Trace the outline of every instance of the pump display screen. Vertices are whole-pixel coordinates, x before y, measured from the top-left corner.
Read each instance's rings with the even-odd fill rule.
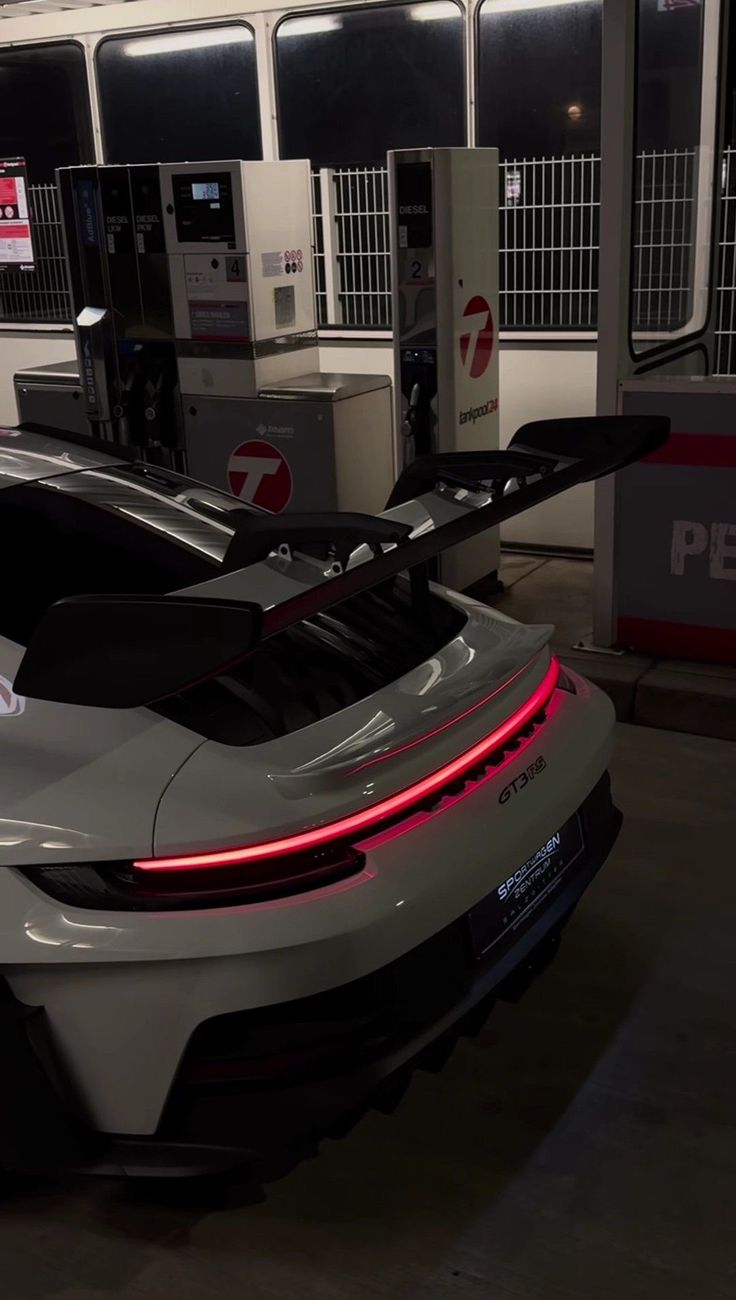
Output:
[[[192,196],[195,201],[203,201],[210,200],[219,201],[220,195],[220,185],[216,182],[201,182],[192,184]]]
[[[193,244],[224,244],[233,250],[236,246],[232,175],[228,172],[216,173],[192,172],[175,173],[172,177],[172,183],[178,241],[182,243]]]

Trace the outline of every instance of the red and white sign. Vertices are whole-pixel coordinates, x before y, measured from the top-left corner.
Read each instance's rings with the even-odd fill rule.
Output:
[[[15,177],[6,178],[0,177],[0,205],[3,206],[9,205],[13,207],[17,207],[18,194],[17,189],[17,181]]]
[[[263,440],[255,440],[242,443],[232,452],[228,466],[228,479],[231,492],[245,502],[275,513],[283,511],[289,503],[293,489],[293,476],[287,460],[278,448]]]
[[[27,194],[25,163],[20,159],[0,162],[0,269],[17,267],[32,269],[34,263],[31,225]]]
[[[736,438],[730,433],[674,432],[666,443],[621,475],[617,505],[620,523],[616,549],[617,639],[622,646],[665,658],[678,657],[724,663],[736,663]],[[698,401],[705,405],[705,424],[729,428],[734,397],[698,393]],[[676,417],[677,393],[663,400],[663,413]]]
[[[468,302],[463,313],[463,332],[460,337],[460,352],[462,363],[471,378],[480,378],[486,371],[493,355],[495,332],[492,310],[486,298],[481,295],[475,295]]]

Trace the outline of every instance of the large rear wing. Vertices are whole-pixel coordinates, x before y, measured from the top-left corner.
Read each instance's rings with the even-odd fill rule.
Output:
[[[223,563],[223,573],[265,562],[274,551],[321,551],[329,562],[311,567],[309,583],[289,585],[286,597],[269,605],[201,597],[195,593],[165,596],[81,596],[55,602],[41,619],[15,678],[16,693],[61,702],[103,707],[134,707],[152,703],[222,674],[249,656],[258,643],[333,606],[409,572],[418,599],[426,592],[429,567],[443,552],[576,485],[608,475],[657,450],[669,437],[668,419],[642,416],[540,421],[521,427],[505,451],[458,453],[421,457],[401,473],[383,515],[337,514],[260,516],[234,511],[235,530]]]
[[[416,529],[390,549],[367,555],[318,585],[264,612],[262,637],[268,637],[331,606],[393,578],[401,572],[427,565],[447,550],[580,483],[592,481],[623,468],[660,447],[669,438],[669,419],[661,417],[594,417],[529,423],[516,432],[506,451],[451,453],[421,457],[404,470],[390,496],[387,511],[413,500],[426,508],[430,521],[433,517],[433,496],[441,497],[445,521]]]

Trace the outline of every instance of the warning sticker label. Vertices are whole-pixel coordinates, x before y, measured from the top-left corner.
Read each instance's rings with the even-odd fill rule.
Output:
[[[284,265],[284,255],[282,251],[276,251],[272,252],[266,252],[261,254],[262,274],[264,278],[281,277],[285,274]]]
[[[238,302],[190,302],[191,338],[197,341],[213,341],[250,342],[248,307],[246,302]]]
[[[274,305],[275,329],[288,329],[296,324],[296,308],[295,291],[292,285],[278,287],[274,288]]]
[[[0,268],[18,267],[32,270],[34,262],[31,227],[29,213],[24,162],[20,159],[9,162],[0,162]]]

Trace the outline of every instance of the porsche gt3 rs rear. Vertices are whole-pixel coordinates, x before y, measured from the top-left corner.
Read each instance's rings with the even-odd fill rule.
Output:
[[[10,1071],[0,1075],[0,1163],[73,1163],[102,1168],[196,1173],[241,1162],[288,1164],[302,1148],[337,1127],[485,1011],[488,1001],[546,960],[566,919],[613,844],[619,824],[605,776],[614,715],[609,701],[582,679],[561,670],[548,648],[551,627],[524,628],[469,599],[430,585],[426,567],[441,550],[512,514],[511,496],[528,505],[575,481],[614,469],[665,435],[616,421],[597,429],[589,459],[574,459],[571,430],[530,429],[512,451],[441,464],[442,480],[420,498],[404,479],[384,516],[245,516],[238,502],[166,472],[102,461],[96,470],[61,452],[56,458],[20,436],[0,499],[0,527],[33,527],[46,545],[20,551],[0,661],[14,705],[0,739],[5,839],[0,844],[0,958],[8,992],[0,1020]],[[425,463],[410,472],[421,480],[437,470]]]
[[[151,857],[101,867],[80,861],[15,872],[5,901],[6,971],[11,989],[22,1004],[44,1008],[53,1046],[91,1129],[115,1136],[103,1167],[205,1168],[298,1150],[302,1138],[324,1133],[472,1011],[521,968],[541,960],[614,840],[618,825],[605,779],[613,715],[607,700],[579,677],[563,676],[546,648],[537,650],[502,683],[487,690],[491,659],[499,654],[499,633],[534,644],[541,634],[504,623],[474,603],[453,598],[464,625],[450,644],[390,688],[293,735],[248,749],[205,741],[181,766],[160,800]]]

